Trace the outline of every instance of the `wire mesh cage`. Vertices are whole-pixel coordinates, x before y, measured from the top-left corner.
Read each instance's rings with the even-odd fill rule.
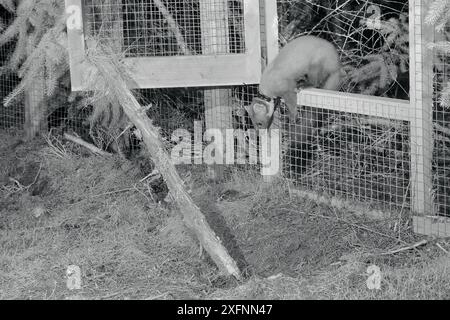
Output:
[[[278,0],[278,11],[280,26],[280,40],[282,44],[299,35],[315,35],[334,44],[340,55],[341,62],[346,73],[340,84],[341,93],[327,97],[338,102],[326,101],[327,95],[320,92],[312,93],[312,98],[306,102],[304,98],[300,117],[295,124],[289,124],[289,120],[282,112],[281,121],[283,125],[283,173],[301,189],[329,196],[342,201],[387,211],[411,209],[411,149],[409,111],[405,109],[402,116],[393,116],[391,109],[408,107],[409,91],[408,2],[394,2],[380,4],[365,3],[361,6],[354,6],[350,3],[339,6],[333,5],[333,1],[312,2]],[[387,103],[385,98],[395,98],[395,104]],[[385,97],[378,101],[375,96]],[[397,99],[405,99],[404,104]],[[353,93],[348,96],[344,92]]]
[[[103,1],[83,0],[67,0],[66,5],[71,13],[71,21],[78,21],[82,23],[68,23],[69,52],[72,74],[72,87],[75,91],[86,90],[83,79],[87,74],[87,69],[80,60],[89,49],[101,44],[112,49],[112,53],[121,55],[130,70],[134,88],[212,87],[219,86],[230,86],[257,83],[261,72],[261,6],[264,12],[265,1],[256,0],[216,0],[212,1],[202,0],[141,0],[131,1],[107,0]]]
[[[412,0],[408,3],[396,3],[388,15],[382,16],[383,9],[393,3],[386,3],[382,9],[372,5],[370,9],[381,14],[375,19],[364,19],[365,7],[359,12],[344,11],[342,7],[328,7],[317,4],[306,5],[299,9],[296,14],[305,15],[311,12],[312,7],[318,11],[325,10],[324,16],[335,14],[334,18],[327,19],[319,17],[311,29],[301,29],[307,33],[318,34],[332,41],[341,52],[347,75],[341,87],[341,91],[349,91],[353,94],[338,93],[331,94],[306,90],[302,95],[311,95],[310,99],[301,98],[300,105],[303,101],[302,119],[296,125],[285,125],[285,174],[302,188],[355,203],[361,203],[363,208],[372,207],[381,208],[385,211],[407,210],[414,214],[414,229],[420,233],[445,236],[450,234],[449,211],[448,173],[446,160],[448,128],[444,93],[448,82],[448,57],[444,54],[431,53],[427,44],[437,39],[448,41],[447,30],[442,35],[432,34],[433,26],[426,26],[424,20],[427,9],[427,1]],[[296,26],[288,25],[284,27],[285,35]],[[356,19],[349,23],[349,15]],[[289,5],[290,1],[284,1],[282,5]],[[352,42],[357,39],[356,46],[352,47]],[[366,96],[353,95],[360,92]],[[354,21],[362,21],[356,26]],[[375,97],[382,96],[392,99]]]
[[[121,51],[128,57],[136,57],[193,55],[241,53],[245,52],[244,9],[242,1],[225,1],[221,0],[203,1],[160,0],[156,1],[141,0],[125,1],[114,0],[102,1],[84,0],[87,33],[96,36],[103,41],[112,42],[121,39]],[[121,37],[117,37],[117,32],[121,33]]]
[[[226,80],[227,83],[252,83],[245,80],[244,73],[250,70],[257,70],[256,74],[260,73],[260,60],[267,59],[266,41],[259,42],[261,32],[264,38],[265,20],[265,1],[216,0],[212,1],[198,0],[189,1],[171,0],[154,1],[146,0],[127,1],[111,0],[98,1],[82,0],[84,32],[87,39],[94,39],[111,47],[125,58],[133,58],[148,67],[151,73],[141,77],[153,78],[149,82],[145,82],[140,88],[153,88],[137,90],[144,105],[151,105],[149,116],[160,126],[165,137],[169,139],[174,130],[182,128],[193,131],[195,121],[202,122],[203,129],[212,128],[229,129],[239,127],[248,126],[250,122],[243,114],[243,106],[250,103],[257,90],[255,85],[244,85],[215,87],[209,79],[211,72],[218,74],[234,73],[235,81]],[[250,25],[259,36],[253,35],[250,43],[257,41],[258,50],[252,50],[246,37],[249,33],[249,18],[257,11],[259,25]],[[170,77],[170,68],[179,61],[179,68],[174,68],[175,85],[169,78],[167,88],[161,88],[161,77]],[[260,54],[254,59],[250,58],[254,67],[248,66],[245,61],[237,63],[249,51]],[[200,74],[200,83],[204,88],[193,86],[188,83],[193,74]],[[190,66],[194,68],[196,64],[199,68],[192,73],[178,74]],[[214,59],[210,61],[198,60],[209,56]],[[193,60],[172,60],[178,58],[193,58]],[[218,65],[222,65],[224,72],[220,72]],[[229,60],[232,55],[237,55],[235,60]],[[221,63],[221,56],[228,58]],[[152,58],[167,58],[161,61]],[[140,69],[134,66],[133,70]],[[145,58],[149,60],[139,60]]]
[[[204,146],[210,142],[202,138],[207,128],[215,129],[212,125],[208,125],[209,118],[214,117],[214,121],[221,124],[222,129],[234,129],[233,145],[236,158],[241,160],[238,164],[249,164],[250,148],[249,144],[257,144],[257,139],[251,122],[243,107],[250,104],[257,92],[257,85],[247,85],[245,86],[223,87],[219,89],[191,88],[149,89],[140,90],[141,104],[151,106],[147,113],[157,126],[161,128],[160,132],[165,140],[170,142],[175,131],[181,129],[185,130],[193,136],[198,133],[202,134],[201,141]],[[230,112],[220,113],[221,108],[225,105]],[[217,108],[207,109],[210,105],[217,106]],[[197,132],[194,130],[202,130]]]
[[[13,104],[6,106],[4,105],[3,100],[12,92],[19,82],[18,78],[14,73],[5,72],[0,75],[0,98],[2,102],[0,110],[0,129],[5,129],[10,128],[21,129],[23,125],[25,120],[23,103],[17,102]],[[5,56],[11,51],[4,47],[3,46],[0,50],[0,61],[4,59]]]
[[[349,10],[344,6],[334,7],[318,2],[278,0],[280,40],[282,45],[294,35],[313,34],[326,39],[333,43],[340,53],[346,76],[338,94],[306,91],[311,97],[309,101],[304,95],[299,101],[303,118],[291,124],[283,106],[275,114],[282,132],[283,174],[301,189],[384,210],[410,210],[423,216],[446,217],[450,216],[450,190],[447,154],[450,147],[448,107],[442,97],[449,80],[449,56],[435,50],[431,55],[424,50],[429,34],[422,34],[422,23],[425,11],[422,0],[412,0],[408,2],[388,2],[381,5],[380,25],[367,18],[367,5],[360,10]],[[225,57],[231,55],[242,55],[249,51],[245,1],[235,0],[162,0],[158,1],[142,0],[125,1],[117,0],[80,0],[84,10],[84,31],[88,38],[92,36],[110,46],[125,57],[134,59],[149,58]],[[250,144],[258,145],[258,139],[245,109],[258,93],[258,86],[252,82],[247,85],[231,85],[181,88],[186,75],[179,75],[179,82],[163,89],[155,88],[138,90],[142,104],[149,106],[148,114],[162,130],[163,135],[169,142],[174,131],[181,128],[193,133],[200,124],[202,133],[208,128],[235,129],[234,152],[248,164],[252,152]],[[264,1],[259,0],[258,44],[263,62],[267,62],[268,38],[270,31],[265,24]],[[85,108],[82,112],[58,111],[48,115],[57,118],[83,117],[82,121],[65,121],[66,126],[86,134],[84,122],[92,111]],[[23,123],[25,116],[22,108],[4,109],[0,110],[0,124],[3,128]],[[18,80],[12,75],[3,75],[0,86],[2,96],[12,90]],[[291,16],[304,17],[316,14],[316,18],[306,20],[312,25],[300,25]],[[434,86],[433,100],[428,103],[424,87]],[[435,60],[431,78],[421,72],[431,64],[430,57]],[[434,38],[448,40],[448,29]],[[449,234],[450,228],[446,226],[433,233]],[[0,51],[5,57],[10,49],[5,45]],[[408,17],[408,3],[413,9],[414,17]],[[112,141],[117,135],[109,138],[97,138]],[[151,75],[157,79],[163,73]],[[424,226],[421,231],[431,233]],[[92,137],[92,129],[86,133]],[[131,145],[139,143],[131,140]]]
[[[450,79],[450,56],[446,53],[434,48],[433,53],[435,63],[434,63],[433,86],[433,136],[434,140],[433,157],[433,188],[432,193],[435,213],[441,215],[450,216],[450,157],[450,142],[449,138],[450,132],[450,116],[449,105],[446,99],[445,91],[447,90]],[[447,25],[444,32],[434,35],[435,41],[450,41],[450,26]]]
[[[335,111],[325,108],[309,107],[307,112],[314,115],[308,117],[309,121],[293,124],[285,124],[284,146],[284,171],[289,179],[293,180],[295,185],[321,194],[325,194],[356,203],[363,204],[366,208],[390,210],[410,209],[410,143],[409,124],[405,121],[391,120],[387,117],[373,117],[350,112]]]

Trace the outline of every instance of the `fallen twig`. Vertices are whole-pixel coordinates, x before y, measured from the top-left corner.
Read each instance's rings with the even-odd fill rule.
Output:
[[[440,249],[445,253],[447,254],[450,252],[444,248],[438,243],[436,243],[436,246]]]
[[[22,185],[18,180],[11,177],[9,177],[9,181],[15,184],[15,186],[11,187],[3,186],[2,189],[7,191],[10,194],[25,190],[27,190],[33,185],[37,182],[39,176],[42,169],[42,162],[41,162],[37,173],[34,178],[33,182],[27,186]]]
[[[33,181],[30,185],[26,186],[25,189],[29,189],[30,187],[36,183],[42,169],[42,163],[41,161],[37,174],[36,173],[35,177]]]
[[[418,247],[426,244],[429,242],[426,240],[422,240],[412,245],[404,247],[394,250],[389,251],[384,253],[379,254],[381,255],[390,255],[405,251],[417,248]]]
[[[154,3],[164,17],[168,25],[170,30],[173,34],[176,40],[177,44],[179,48],[183,54],[188,55],[191,53],[184,39],[182,34],[181,29],[172,15],[161,0],[154,0]]]
[[[86,148],[95,154],[103,156],[111,156],[111,154],[102,150],[95,146],[81,139],[67,133],[64,133],[64,138],[70,141],[80,145]]]
[[[54,155],[62,159],[67,159],[68,155],[67,151],[62,143],[57,138],[52,135],[52,133],[53,127],[45,137],[45,139],[49,147],[49,149],[53,154]]]
[[[145,181],[146,180],[151,177],[151,182],[160,178],[161,176],[161,175],[158,170],[154,169],[156,170],[154,170],[149,174],[140,180],[141,183]]]

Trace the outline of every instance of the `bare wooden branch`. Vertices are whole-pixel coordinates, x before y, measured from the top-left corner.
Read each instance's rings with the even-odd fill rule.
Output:
[[[100,149],[92,144],[89,143],[81,139],[67,133],[64,133],[64,137],[65,139],[80,145],[86,148],[95,154],[103,156],[111,156],[111,154]]]
[[[118,99],[124,110],[130,120],[142,134],[143,141],[151,155],[157,169],[165,180],[172,196],[180,211],[183,216],[186,225],[196,236],[203,248],[205,249],[221,271],[238,279],[241,279],[241,274],[237,265],[208,224],[203,214],[183,187],[183,182],[178,173],[170,157],[167,153],[159,133],[159,129],[153,125],[152,121],[146,116],[144,107],[142,107],[128,88],[121,69],[109,59],[99,58],[92,58],[92,62],[99,72],[100,78],[104,80],[100,84],[97,77],[96,83],[98,89],[103,90],[108,93],[111,99]]]
[[[442,247],[443,246],[439,244],[441,243],[436,243],[436,246],[445,253],[448,254],[449,254],[449,251]]]
[[[405,251],[417,248],[418,247],[426,244],[429,242],[426,240],[422,240],[412,245],[404,247],[394,250],[389,251],[385,253],[379,254],[382,255],[390,255]]]
[[[188,47],[180,30],[180,28],[170,12],[168,10],[161,0],[154,0],[154,4],[158,7],[159,10],[166,20],[168,24],[170,29],[174,36],[180,49],[183,54],[187,55],[191,54],[191,53]]]

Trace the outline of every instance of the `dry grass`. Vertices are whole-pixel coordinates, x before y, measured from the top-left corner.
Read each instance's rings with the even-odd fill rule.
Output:
[[[88,155],[68,144],[63,145],[65,152],[55,152],[56,140],[52,146],[39,139],[25,144],[10,135],[2,134],[0,148],[0,299],[170,299],[207,298],[228,299],[232,298],[291,299],[448,299],[450,286],[449,259],[431,240],[427,245],[397,254],[384,256],[379,254],[421,240],[411,232],[408,219],[399,216],[385,221],[373,221],[361,214],[357,215],[289,195],[290,186],[283,178],[271,184],[264,184],[257,173],[250,170],[230,169],[228,181],[222,184],[209,183],[202,167],[180,167],[194,198],[247,276],[247,280],[240,284],[224,279],[190,238],[177,212],[168,204],[154,202],[155,194],[138,181],[148,173],[141,172],[136,165],[116,157],[106,159]],[[82,271],[83,289],[78,292],[68,291],[65,281],[65,270],[69,264],[79,265]],[[366,288],[366,268],[370,263],[380,266],[383,275],[381,291],[371,291]],[[448,243],[440,241],[441,246],[448,249]],[[42,208],[41,215],[36,215],[36,208]]]
[[[67,153],[65,158],[58,157],[43,144],[20,144],[14,151],[6,145],[2,149],[2,167],[16,168],[22,166],[27,167],[36,161],[44,163],[39,181],[48,181],[38,194],[32,195],[33,191],[10,193],[3,189],[1,195],[0,224],[2,231],[0,237],[1,256],[0,281],[0,299],[32,298],[41,299],[67,298],[74,294],[66,290],[64,276],[66,267],[71,264],[79,265],[83,271],[84,289],[79,295],[85,298],[100,298],[104,296],[118,298],[130,297],[149,298],[156,296],[163,298],[197,298],[206,290],[215,270],[199,259],[197,247],[185,233],[179,220],[177,214],[150,200],[150,195],[135,185],[144,175],[130,163],[125,163],[118,159],[106,159]],[[30,213],[35,206],[43,206],[47,213],[37,218]],[[2,174],[16,175],[11,168]],[[24,178],[21,170],[17,175],[19,182]],[[9,154],[3,152],[9,149]]]

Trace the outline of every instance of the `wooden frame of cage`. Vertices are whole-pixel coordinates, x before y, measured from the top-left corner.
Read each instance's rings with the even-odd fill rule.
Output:
[[[259,83],[261,72],[260,8],[259,0],[243,0],[244,12],[245,44],[246,50],[243,54],[215,54],[214,50],[218,45],[212,45],[207,55],[124,58],[125,62],[129,67],[134,82],[130,85],[135,88],[156,88],[218,86],[242,85],[248,83]],[[65,0],[68,19],[67,27],[72,87],[74,91],[86,90],[84,78],[89,74],[89,69],[84,62],[86,51],[84,31],[83,0]],[[201,4],[204,3],[203,7],[212,5],[209,0],[200,0]],[[219,8],[215,11],[220,12]]]
[[[410,48],[410,101],[354,94],[316,89],[308,89],[301,91],[298,95],[298,104],[307,106],[352,113],[379,117],[410,122],[411,153],[410,180],[414,231],[421,234],[450,237],[450,219],[437,216],[433,210],[433,200],[431,195],[432,185],[432,150],[433,146],[432,127],[432,105],[433,79],[432,52],[426,46],[434,37],[433,28],[424,24],[424,17],[429,3],[425,0],[409,0],[409,26]]]

